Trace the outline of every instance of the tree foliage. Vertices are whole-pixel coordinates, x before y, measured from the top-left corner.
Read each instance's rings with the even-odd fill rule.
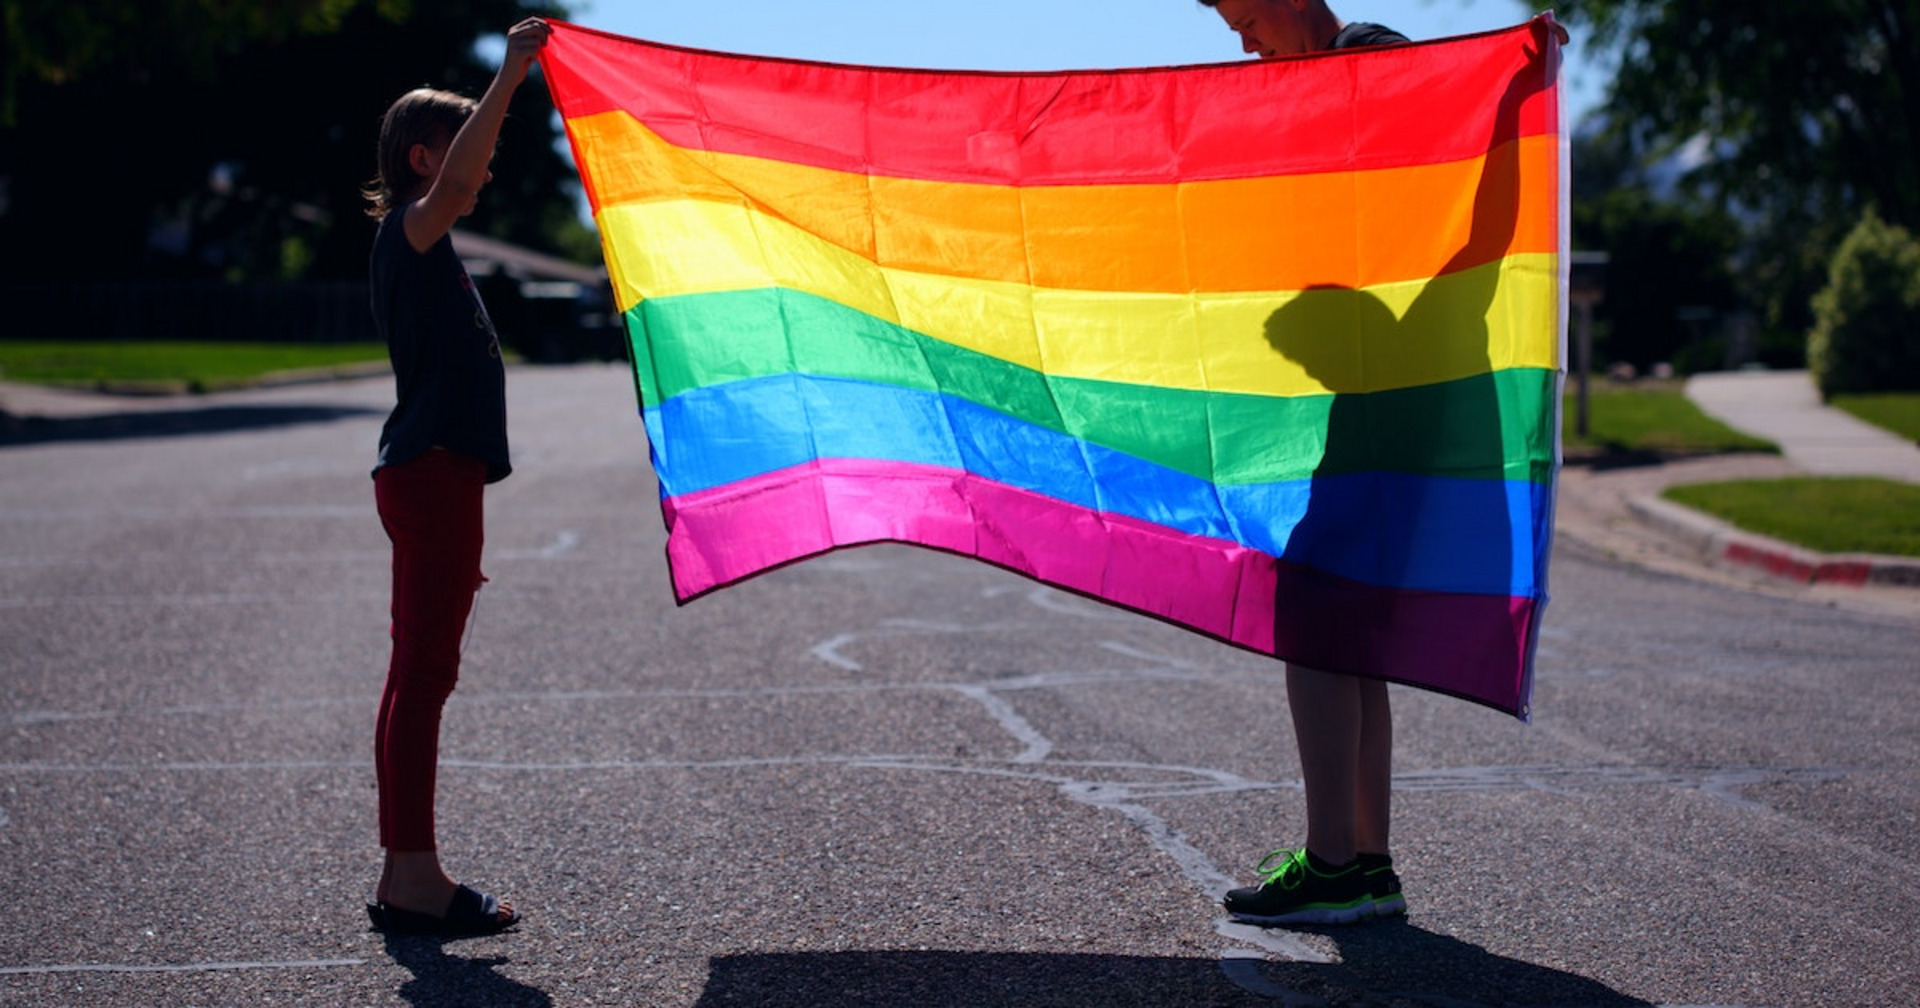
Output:
[[[1681,192],[1733,207],[1750,228],[1746,273],[1752,293],[1775,326],[1805,325],[1808,297],[1821,283],[1828,255],[1864,208],[1875,205],[1893,223],[1920,228],[1920,16],[1920,0],[1562,0],[1550,5],[1574,30],[1576,43],[1619,54],[1605,112],[1614,129],[1629,131],[1652,155],[1684,168]]]
[[[424,83],[478,96],[494,72],[475,47],[529,13],[565,16],[558,5],[530,7],[508,0],[291,0],[258,4],[208,0],[93,0],[85,4],[0,0],[4,70],[0,70],[0,246],[9,250],[10,279],[217,277],[237,280],[363,276],[372,229],[357,190],[372,175],[379,118],[394,97]],[[518,91],[495,163],[496,177],[512,183],[489,188],[470,227],[551,250],[582,230],[575,214],[577,179],[556,146],[558,133],[544,88],[536,77]]]
[[[1726,212],[1709,204],[1659,198],[1659,181],[1649,176],[1642,158],[1617,134],[1602,131],[1574,137],[1572,153],[1573,173],[1572,239],[1576,248],[1607,251],[1610,255],[1595,342],[1596,359],[1603,363],[1628,363],[1643,372],[1658,362],[1671,362],[1688,371],[1719,366],[1721,351],[1698,330],[1702,313],[1722,315],[1733,311],[1741,297],[1731,269],[1738,246],[1739,228]]]
[[[1826,398],[1841,393],[1920,390],[1920,243],[1907,229],[1887,223],[1869,212],[1843,242],[1832,260],[1829,285],[1814,298],[1816,323],[1809,337],[1808,358],[1816,383]]]
[[[52,0],[0,0],[0,115],[0,126],[14,126],[20,92],[33,84],[64,85],[95,78],[120,78],[135,84],[149,84],[159,77],[180,73],[204,81],[213,78],[218,62],[255,45],[282,43],[295,36],[332,33],[360,0],[286,0],[273,4],[243,4],[211,0],[161,0],[146,2],[59,3]],[[401,20],[410,6],[409,0],[386,0],[375,5],[391,20]]]

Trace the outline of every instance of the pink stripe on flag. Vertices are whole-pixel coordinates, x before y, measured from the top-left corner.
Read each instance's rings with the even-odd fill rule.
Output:
[[[958,469],[868,460],[820,460],[663,502],[669,531],[668,554],[677,599],[683,602],[772,568],[843,547],[889,541],[926,546],[983,560],[1058,587],[1112,602],[1264,654],[1280,654],[1309,667],[1373,675],[1482,702],[1526,717],[1531,673],[1527,657],[1540,603],[1530,598],[1412,591],[1346,581],[1226,541],[1186,535],[1131,518],[1109,515],[987,480]]]
[[[1190,536],[1124,516],[1109,515],[993,482],[958,469],[864,460],[829,459],[663,501],[669,533],[668,554],[676,595],[683,602],[769,568],[847,546],[891,540],[926,546],[980,559],[1059,587],[1097,597],[1258,651],[1272,652],[1273,558],[1229,541]]]
[[[1374,676],[1388,669],[1397,681],[1485,703],[1527,718],[1532,672],[1529,656],[1540,602],[1532,598],[1428,592],[1382,587],[1345,580],[1307,567],[1283,562],[1278,565],[1273,649],[1304,666]]]

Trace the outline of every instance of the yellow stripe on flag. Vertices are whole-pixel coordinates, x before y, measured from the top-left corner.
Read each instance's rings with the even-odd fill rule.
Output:
[[[787,222],[752,209],[698,199],[624,204],[599,214],[618,305],[623,312],[642,299],[775,287],[816,295],[951,344],[1055,375],[1170,387],[1284,396],[1375,391],[1429,384],[1511,367],[1556,368],[1556,342],[1538,338],[1557,323],[1557,256],[1525,253],[1432,280],[1382,284],[1362,289],[1177,294],[1052,289],[1002,281],[966,279],[881,266]],[[1335,348],[1316,376],[1270,344],[1271,326],[1292,334],[1324,332],[1354,345],[1346,354]],[[1355,321],[1371,312],[1373,331]]]

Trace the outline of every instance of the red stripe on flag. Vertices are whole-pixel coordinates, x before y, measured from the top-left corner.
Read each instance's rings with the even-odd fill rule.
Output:
[[[1514,44],[1517,37],[1549,30],[1536,22],[1478,36],[1299,58],[1188,67],[1022,74],[877,68],[741,56],[648,43],[558,23],[541,61],[557,105],[568,118],[622,109],[677,146],[772,159],[862,174],[934,180],[1029,185],[1170,182],[1429,164],[1479,156],[1500,140],[1558,132],[1550,46]],[[1495,138],[1496,116],[1515,115],[1519,131]]]

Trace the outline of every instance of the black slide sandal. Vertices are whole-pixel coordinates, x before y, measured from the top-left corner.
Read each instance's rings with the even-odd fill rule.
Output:
[[[498,900],[461,884],[456,890],[445,917],[400,909],[384,903],[368,903],[367,912],[375,930],[396,934],[448,937],[473,937],[497,934],[517,925],[521,920],[521,914],[511,913],[505,917],[500,916]]]

